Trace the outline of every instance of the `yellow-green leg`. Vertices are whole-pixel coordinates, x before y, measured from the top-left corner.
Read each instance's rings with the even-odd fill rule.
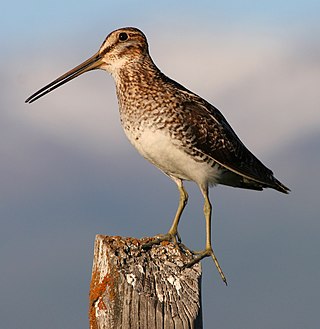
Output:
[[[178,242],[182,242],[179,234],[178,233],[178,225],[183,211],[187,203],[188,199],[188,195],[186,191],[183,186],[182,180],[176,178],[172,178],[176,183],[177,184],[180,195],[178,208],[174,219],[171,227],[168,232],[169,235],[172,236],[176,237],[178,240]]]
[[[178,225],[183,211],[187,203],[188,199],[188,195],[186,191],[183,186],[182,180],[177,178],[173,177],[170,176],[177,185],[180,195],[178,207],[177,211],[171,226],[167,234],[159,234],[155,236],[152,240],[144,245],[144,248],[147,248],[152,246],[152,245],[160,243],[162,241],[173,241],[174,243],[178,243],[177,242],[181,243],[181,239],[179,234],[178,231]]]
[[[200,186],[200,189],[203,195],[204,199],[204,209],[203,209],[206,222],[206,245],[204,250],[199,252],[196,252],[197,255],[192,262],[191,262],[186,266],[190,267],[204,258],[207,257],[211,256],[220,275],[223,281],[227,284],[226,278],[224,274],[214,253],[211,242],[211,219],[212,207],[209,199],[208,192],[208,188],[209,187],[205,186],[206,187]]]

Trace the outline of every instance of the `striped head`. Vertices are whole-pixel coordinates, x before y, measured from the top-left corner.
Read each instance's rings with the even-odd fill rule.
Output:
[[[111,74],[116,71],[135,62],[143,60],[148,54],[148,45],[147,40],[145,36],[141,31],[136,28],[129,27],[119,29],[112,32],[108,35],[102,44],[98,52],[100,56],[102,61],[101,68],[111,73]]]

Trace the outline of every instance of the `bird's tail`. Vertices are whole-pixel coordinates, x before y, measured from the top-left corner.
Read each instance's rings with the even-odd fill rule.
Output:
[[[280,192],[287,194],[290,192],[290,189],[283,184],[278,180],[275,178],[274,177],[274,181],[271,187]]]

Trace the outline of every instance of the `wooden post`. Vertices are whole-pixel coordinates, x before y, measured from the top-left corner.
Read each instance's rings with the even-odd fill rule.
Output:
[[[93,266],[89,298],[89,315],[90,329],[191,329],[202,329],[201,293],[201,264],[196,264],[191,268],[182,269],[182,266],[193,258],[189,251],[183,251],[172,243],[164,242],[158,245],[154,245],[148,251],[140,247],[151,239],[148,238],[139,239],[97,235],[95,241]]]

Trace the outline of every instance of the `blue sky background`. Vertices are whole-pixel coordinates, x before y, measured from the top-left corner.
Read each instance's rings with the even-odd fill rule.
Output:
[[[88,293],[90,280],[94,237],[98,234],[133,236],[150,236],[168,229],[177,206],[178,196],[175,185],[165,176],[139,156],[126,139],[120,126],[113,80],[102,71],[88,73],[30,105],[24,104],[26,97],[93,54],[110,31],[123,26],[140,27],[148,37],[152,57],[163,72],[205,98],[220,109],[245,143],[293,192],[288,196],[273,191],[255,192],[218,186],[210,191],[213,204],[213,239],[216,252],[229,282],[227,289],[220,280],[211,260],[203,260],[203,314],[206,328],[290,329],[315,328],[319,327],[320,265],[320,207],[319,203],[320,131],[319,87],[320,83],[320,1],[163,1],[159,2],[143,1],[23,1],[2,3],[1,14],[0,163],[0,262],[0,311],[1,327],[9,329],[60,328],[87,328]],[[205,233],[201,196],[195,184],[186,183],[191,198],[180,225],[180,232],[186,245],[195,249],[203,248]]]

